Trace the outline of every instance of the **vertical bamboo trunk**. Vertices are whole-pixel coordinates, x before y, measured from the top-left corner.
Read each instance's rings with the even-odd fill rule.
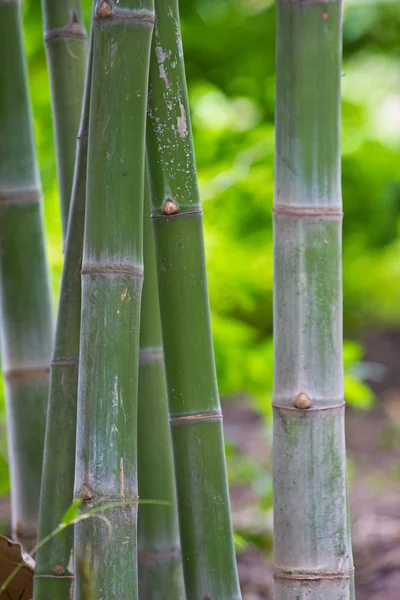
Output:
[[[36,537],[48,390],[49,366],[52,348],[52,311],[44,239],[43,222],[40,202],[41,192],[35,152],[32,120],[28,92],[21,19],[21,6],[19,1],[0,2],[0,53],[3,58],[0,71],[0,303],[2,364],[6,387],[7,423],[9,439],[13,534],[27,550],[33,545]]]
[[[347,499],[342,352],[341,231],[342,213],[340,169],[341,0],[277,0],[277,17],[276,171],[274,220],[275,260],[274,334],[275,342],[274,453],[275,600],[346,600],[354,598],[353,569],[347,509]]]
[[[223,441],[222,417],[217,386],[211,332],[203,237],[202,212],[198,191],[180,32],[177,0],[156,0],[156,25],[153,39],[149,91],[150,98],[147,142],[152,201],[152,212],[157,252],[159,293],[175,468],[186,596],[188,600],[236,600],[241,598],[236,569]]]
[[[50,374],[50,388],[46,432],[38,534],[40,540],[52,532],[59,524],[64,513],[72,503],[75,466],[76,422],[81,305],[81,268],[83,245],[86,186],[88,126],[91,76],[91,60],[89,56],[85,95],[76,153],[76,163],[72,193],[70,217],[65,246],[65,259],[61,286],[55,342]],[[73,542],[73,528],[68,528],[53,538],[38,550],[36,557],[34,600],[69,600],[71,584],[73,578],[70,565]]]
[[[44,33],[50,77],[57,160],[57,167],[59,183],[63,232],[65,237],[67,229],[75,162],[76,138],[78,131],[86,66],[86,59],[87,47],[85,30],[82,23],[81,6],[80,0],[42,0],[44,23]]]
[[[83,500],[86,508],[126,502],[103,512],[112,529],[109,537],[103,520],[95,518],[82,522],[75,527],[75,559],[80,560],[90,546],[93,567],[97,574],[97,594],[104,600],[120,598],[137,598],[137,556],[136,531],[138,491],[137,486],[136,428],[137,412],[140,306],[143,275],[142,255],[143,197],[146,111],[150,46],[154,20],[152,0],[121,0],[118,4],[99,0],[95,2],[93,29],[93,56],[88,156],[87,189],[82,277],[82,300],[78,402],[75,495]],[[79,576],[74,597],[80,598]]]
[[[144,504],[139,506],[138,523],[139,597],[143,600],[179,600],[183,598],[182,573],[176,505],[176,499],[170,430],[168,420],[168,410],[159,307],[154,239],[150,216],[150,201],[148,183],[146,179],[144,202],[144,281],[142,299],[140,338],[138,426],[138,470],[139,494],[142,499],[166,500],[170,502],[169,506],[154,504]]]

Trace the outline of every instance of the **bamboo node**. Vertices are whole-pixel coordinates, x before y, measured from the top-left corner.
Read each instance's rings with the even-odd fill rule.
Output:
[[[40,368],[34,369],[28,368],[16,369],[8,371],[3,372],[4,379],[7,381],[20,380],[42,378],[48,377],[49,373],[49,368]]]
[[[39,203],[41,198],[40,190],[26,190],[28,191],[20,190],[12,190],[8,191],[6,190],[0,193],[0,205],[6,205],[34,203]]]
[[[145,348],[140,349],[139,358],[139,364],[145,364],[157,361],[163,360],[164,356],[163,349],[162,347],[151,347]]]
[[[182,423],[190,423],[206,421],[213,420],[222,420],[223,418],[222,414],[218,412],[211,412],[209,413],[200,413],[171,417],[169,420],[170,425]]]
[[[65,568],[61,565],[56,564],[53,568],[53,574],[57,576],[61,576],[65,574]]]
[[[26,528],[20,523],[18,521],[13,529],[13,533],[20,539],[25,540],[35,540],[35,544],[36,542],[36,530]]]
[[[162,210],[164,215],[170,215],[177,214],[179,209],[177,203],[171,200],[167,200],[163,205]]]
[[[179,549],[172,549],[171,551],[150,553],[143,552],[139,552],[138,557],[138,564],[148,564],[166,562],[172,562],[181,560],[181,553]]]
[[[300,393],[296,398],[294,404],[294,405],[297,409],[304,410],[309,409],[311,406],[311,401],[308,395],[304,393]]]
[[[100,18],[108,18],[112,16],[112,7],[108,1],[104,0],[100,5],[97,11],[97,15],[96,16]]]
[[[80,494],[79,494],[83,502],[87,502],[93,499],[94,495],[93,491],[91,489],[87,484],[83,484],[80,490]]]

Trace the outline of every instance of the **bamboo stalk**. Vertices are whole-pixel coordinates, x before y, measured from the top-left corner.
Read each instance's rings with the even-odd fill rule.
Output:
[[[35,543],[38,512],[48,390],[49,366],[52,348],[52,310],[44,238],[43,221],[40,202],[41,192],[35,149],[22,34],[21,6],[19,1],[0,2],[0,53],[3,58],[0,71],[0,303],[2,364],[6,387],[7,422],[9,440],[9,458],[11,482],[13,536],[21,542],[25,549],[30,549]]]
[[[63,232],[65,237],[67,229],[75,163],[76,135],[78,131],[81,109],[86,66],[87,42],[81,14],[81,0],[65,0],[61,1],[47,0],[42,0],[46,51],[50,77],[55,137]]]
[[[156,25],[153,37],[149,92],[149,110],[147,142],[152,202],[152,212],[157,252],[159,293],[176,479],[184,575],[187,600],[234,599],[241,598],[236,569],[223,441],[222,419],[215,372],[204,252],[202,214],[198,191],[180,32],[177,0],[156,0]]]
[[[342,351],[341,231],[342,211],[340,176],[340,91],[341,69],[341,0],[277,0],[277,15],[276,168],[274,222],[275,257],[274,328],[275,350],[274,428],[274,466],[275,600],[339,600],[354,598],[353,567],[347,509],[347,498]]]
[[[81,304],[81,268],[83,244],[86,191],[87,146],[91,75],[91,58],[89,57],[84,100],[76,153],[76,164],[72,192],[70,217],[65,246],[65,259],[61,286],[55,342],[50,374],[50,388],[45,443],[39,525],[39,540],[43,539],[58,526],[64,513],[72,503],[75,467],[76,421]],[[34,600],[69,600],[71,583],[73,578],[70,564],[73,547],[73,528],[67,528],[38,550],[36,557]]]
[[[75,486],[75,497],[80,497],[86,507],[101,506],[115,502],[120,504],[103,512],[112,530],[107,538],[107,528],[102,519],[89,519],[78,524],[75,529],[75,560],[80,560],[90,546],[93,567],[97,574],[98,595],[105,600],[120,598],[137,598],[137,547],[136,540],[137,502],[136,431],[138,379],[140,306],[143,275],[142,252],[144,161],[147,93],[150,46],[154,20],[152,0],[126,0],[117,4],[104,1],[95,2],[93,29],[93,52],[84,248],[82,270],[82,299]],[[79,597],[79,576],[74,596]]]
[[[146,177],[144,200],[144,281],[142,299],[140,336],[138,424],[138,470],[139,494],[142,499],[169,500],[170,506],[155,504],[143,504],[139,506],[138,523],[139,597],[143,600],[179,600],[183,598],[182,572],[177,515],[171,439],[168,421],[168,410],[159,308],[154,238],[150,216],[150,199],[148,185]]]

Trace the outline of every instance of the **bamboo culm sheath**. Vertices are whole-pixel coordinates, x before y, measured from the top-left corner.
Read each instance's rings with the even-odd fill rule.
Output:
[[[94,4],[92,82],[90,107],[84,247],[82,269],[82,300],[76,450],[75,497],[83,500],[84,509],[117,503],[101,513],[113,532],[109,535],[103,518],[92,518],[75,525],[75,561],[81,561],[90,549],[92,567],[95,573],[98,597],[107,600],[119,598],[137,599],[137,447],[136,434],[141,293],[143,276],[143,201],[147,94],[151,39],[154,22],[154,12],[151,0],[126,0],[115,3],[102,0]],[[81,600],[81,582],[76,571],[75,598]]]
[[[138,472],[139,494],[142,499],[151,499],[169,501],[169,506],[157,504],[143,504],[139,506],[138,521],[138,542],[139,596],[141,600],[182,600],[184,596],[174,476],[171,439],[168,418],[168,404],[165,377],[158,295],[154,238],[150,216],[150,202],[148,182],[146,177],[144,201],[144,280],[142,300],[140,335],[139,382],[138,426]]]
[[[354,579],[347,504],[342,341],[341,233],[342,211],[340,172],[341,0],[318,1],[277,0],[276,156],[274,221],[275,267],[274,302],[275,385],[274,390],[274,435],[273,442],[275,599],[282,600],[354,600]]]
[[[86,187],[88,126],[91,76],[91,58],[89,57],[81,122],[76,151],[76,163],[72,193],[70,217],[65,246],[65,257],[56,330],[55,344],[50,374],[50,387],[46,431],[39,524],[39,540],[43,539],[57,527],[64,513],[72,503],[75,467],[76,423],[81,304],[81,268],[83,245]],[[69,528],[54,537],[37,551],[35,573],[34,600],[69,600],[72,581],[72,574],[70,565],[73,546],[73,528]]]
[[[45,44],[50,77],[53,119],[55,138],[63,234],[66,235],[74,174],[76,141],[81,113],[83,90],[85,77],[87,48],[86,34],[83,25],[80,0],[65,0],[61,1],[47,0],[42,0]]]
[[[28,93],[27,75],[22,34],[21,6],[19,2],[0,2],[0,52],[3,57],[0,72],[0,302],[2,367],[6,386],[7,428],[9,439],[9,459],[11,482],[12,526],[14,535],[28,551],[35,544],[39,503],[49,377],[49,368],[53,338],[51,297],[45,248],[43,220],[40,200],[41,192],[34,143],[32,118]]]
[[[204,250],[202,216],[195,165],[179,21],[178,2],[174,0],[156,0],[156,25],[153,38],[150,73],[147,136],[148,159],[151,187],[152,213],[156,244],[160,304],[175,470],[185,586],[187,599],[237,600],[241,597],[237,574],[231,522],[223,439],[222,418],[215,372]]]

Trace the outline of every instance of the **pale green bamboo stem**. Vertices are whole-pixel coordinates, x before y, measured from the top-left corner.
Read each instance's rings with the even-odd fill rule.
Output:
[[[139,494],[142,499],[167,500],[171,505],[145,504],[139,506],[138,523],[139,595],[141,600],[180,600],[184,597],[180,548],[176,506],[176,498],[170,430],[168,419],[168,406],[165,377],[159,307],[154,239],[150,216],[150,200],[147,179],[145,183],[144,208],[144,281],[142,299],[140,338],[138,426],[138,468]]]
[[[45,249],[43,223],[40,201],[41,191],[35,152],[32,119],[28,93],[27,78],[22,32],[21,9],[20,2],[0,2],[0,54],[3,58],[0,69],[0,299],[2,367],[6,385],[7,422],[9,441],[13,535],[28,549],[34,546],[38,515],[50,361],[52,346],[52,308]]]
[[[65,238],[68,221],[75,161],[76,140],[81,112],[83,89],[85,76],[87,48],[86,35],[82,20],[80,0],[42,0],[46,51],[50,77],[57,162],[63,232]]]
[[[198,191],[180,32],[177,0],[156,0],[156,26],[153,39],[149,93],[149,110],[147,142],[152,202],[152,209],[157,252],[160,304],[175,467],[185,587],[187,600],[236,600],[241,597],[236,568],[223,441],[222,418],[217,386],[211,332],[203,237],[202,213]]]
[[[65,257],[60,295],[54,352],[51,366],[49,404],[48,408],[38,534],[40,540],[50,534],[59,524],[64,513],[72,503],[75,466],[76,424],[81,301],[81,267],[83,246],[85,202],[86,194],[87,148],[91,75],[91,60],[89,56],[85,96],[82,111],[82,116],[77,145],[75,172],[72,193],[70,216],[65,247]],[[38,550],[36,557],[34,600],[69,600],[73,576],[70,564],[73,547],[73,528],[69,528],[54,537]]]
[[[274,224],[275,253],[274,320],[275,359],[274,418],[274,522],[275,600],[348,600],[354,598],[354,580],[347,507],[347,499],[342,351],[341,231],[342,214],[340,169],[341,0],[277,0],[277,17],[276,162]]]
[[[138,490],[137,485],[136,431],[137,411],[140,309],[143,274],[142,244],[143,232],[143,196],[148,73],[154,13],[152,0],[125,0],[117,4],[100,0],[95,2],[93,29],[93,58],[90,115],[84,248],[82,268],[82,301],[78,400],[75,496],[81,498],[87,508],[125,500],[127,504],[107,510],[103,513],[112,529],[110,536],[103,520],[94,517],[75,526],[75,560],[79,560],[90,549],[93,568],[96,574],[98,596],[105,600],[137,598],[137,555],[136,532]],[[79,573],[75,598],[80,598]]]

